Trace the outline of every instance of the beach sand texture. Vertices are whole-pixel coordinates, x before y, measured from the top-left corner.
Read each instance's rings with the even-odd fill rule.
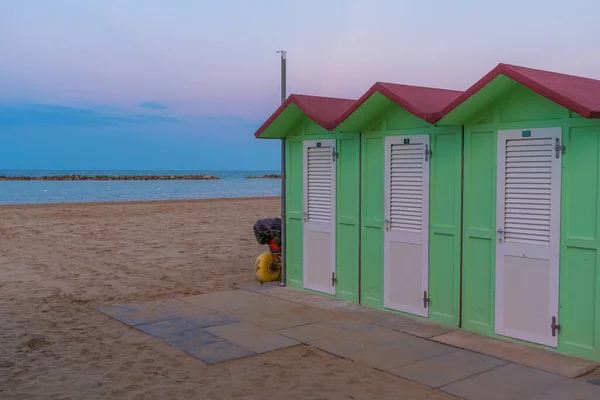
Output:
[[[450,399],[448,396],[357,363],[339,358],[309,347],[302,346],[210,366],[150,336],[132,329],[96,311],[96,307],[231,289],[254,281],[253,266],[255,258],[268,248],[255,242],[252,227],[258,218],[278,215],[279,198],[238,199],[134,203],[9,206],[0,207],[0,398],[7,399],[247,399]]]

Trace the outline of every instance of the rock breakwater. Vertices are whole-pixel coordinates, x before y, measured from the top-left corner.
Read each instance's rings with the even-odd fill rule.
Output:
[[[119,180],[219,180],[219,176],[213,176],[204,174],[200,175],[126,175],[120,176],[98,175],[93,176],[72,174],[74,175],[33,176],[0,176],[0,181],[71,181],[94,180],[108,181]]]

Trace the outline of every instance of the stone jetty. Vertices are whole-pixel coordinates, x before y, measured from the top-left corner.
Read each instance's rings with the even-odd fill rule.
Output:
[[[101,175],[93,176],[72,174],[74,175],[31,176],[0,176],[0,181],[30,181],[34,180],[39,181],[71,181],[94,180],[108,181],[121,180],[219,180],[219,176],[213,176],[204,174],[200,175],[129,175],[117,176]]]
[[[247,176],[244,178],[249,179],[280,179],[281,177],[281,175],[271,174],[266,174],[262,176]]]

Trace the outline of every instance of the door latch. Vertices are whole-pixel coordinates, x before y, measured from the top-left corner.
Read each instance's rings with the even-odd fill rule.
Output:
[[[551,328],[552,330],[552,336],[555,337],[557,333],[559,333],[561,328],[560,324],[557,324],[556,322],[556,318],[554,315],[552,318]]]
[[[503,236],[505,232],[506,231],[502,228],[498,228],[497,231],[497,233],[500,235],[499,239],[499,243],[502,243],[503,241]]]
[[[334,287],[337,282],[337,278],[335,276],[335,272],[332,272],[332,287]]]
[[[424,156],[425,154],[425,161],[429,161],[430,156],[431,158],[432,152],[429,148],[429,145],[426,144],[425,147]]]
[[[423,304],[424,308],[427,308],[430,303],[430,299],[427,295],[427,291],[424,291],[423,300]]]
[[[556,156],[557,160],[560,156],[560,155],[565,153],[565,146],[560,143],[560,139],[558,138],[556,138],[556,143],[555,148]]]
[[[390,230],[391,225],[391,221],[392,222],[390,218],[385,218],[387,219],[384,219],[385,228],[386,230]]]

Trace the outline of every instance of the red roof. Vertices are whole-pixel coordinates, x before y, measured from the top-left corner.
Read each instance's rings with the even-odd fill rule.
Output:
[[[340,117],[336,126],[340,124],[362,105],[369,97],[378,92],[385,96],[419,118],[426,121],[431,122],[437,113],[456,98],[463,92],[452,90],[424,87],[389,83],[377,82]]]
[[[546,98],[586,118],[600,118],[600,80],[546,71],[501,63],[439,112],[436,116],[436,122],[449,113],[487,85],[500,74],[504,75]]]
[[[291,95],[256,132],[254,136],[259,137],[290,104],[294,104],[316,123],[328,130],[332,130],[343,122],[375,93],[380,93],[416,116],[430,123],[436,123],[482,89],[498,76],[502,74],[546,98],[586,118],[600,118],[600,80],[598,80],[501,63],[472,86],[464,92],[450,90],[407,85],[377,82],[358,100],[302,95]]]
[[[294,104],[310,118],[325,129],[330,130],[336,126],[336,122],[339,118],[356,100],[346,99],[292,94],[288,98],[255,133],[255,137],[259,137],[268,127],[290,104]]]

